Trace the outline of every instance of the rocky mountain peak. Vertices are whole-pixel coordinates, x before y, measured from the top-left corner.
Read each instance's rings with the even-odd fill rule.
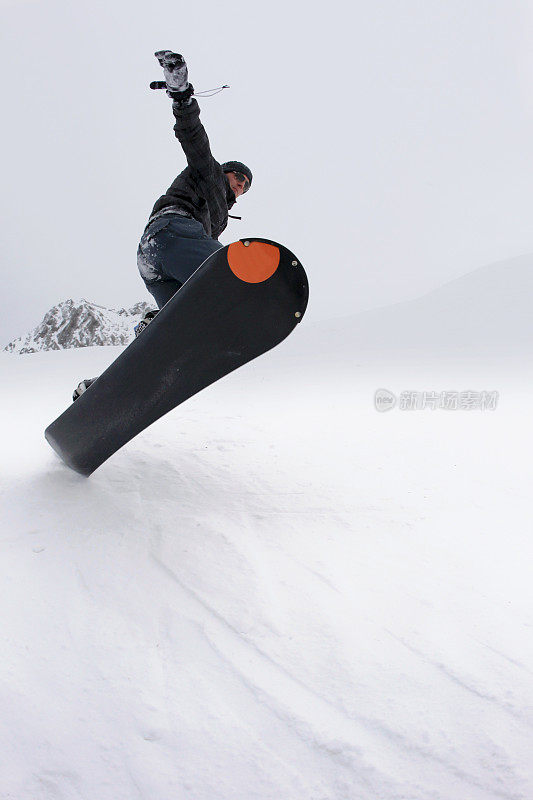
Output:
[[[143,301],[136,302],[131,308],[112,309],[91,302],[85,299],[67,299],[48,310],[38,325],[24,336],[16,338],[4,347],[4,351],[21,354],[30,353],[47,350],[55,350],[91,346],[112,346],[129,344],[134,337],[133,328],[151,306]]]

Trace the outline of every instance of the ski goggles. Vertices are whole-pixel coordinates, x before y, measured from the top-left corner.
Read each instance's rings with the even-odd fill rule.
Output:
[[[250,186],[250,183],[246,175],[241,172],[236,171],[232,171],[235,176],[238,182],[243,182],[244,184],[243,193],[245,193],[249,190]]]

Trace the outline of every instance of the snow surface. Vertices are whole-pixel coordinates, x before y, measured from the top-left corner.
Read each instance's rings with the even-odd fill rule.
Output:
[[[531,364],[514,359],[511,339],[506,358],[473,357],[435,360],[430,350],[405,360],[394,335],[390,351],[380,359],[353,344],[353,319],[312,326],[304,321],[284,344],[200,393],[139,436],[86,480],[66,468],[44,441],[43,428],[63,410],[78,379],[98,374],[122,349],[98,347],[19,356],[2,354],[1,564],[2,656],[0,663],[0,797],[4,800],[391,800],[530,800],[533,795],[533,650],[531,482]],[[500,403],[495,411],[375,411],[372,398],[378,386],[392,390],[498,390]]]

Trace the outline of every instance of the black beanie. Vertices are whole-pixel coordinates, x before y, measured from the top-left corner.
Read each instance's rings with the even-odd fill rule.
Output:
[[[221,167],[224,173],[231,172],[242,172],[248,179],[251,186],[253,177],[250,169],[246,165],[241,162],[237,161],[229,161],[222,164]]]

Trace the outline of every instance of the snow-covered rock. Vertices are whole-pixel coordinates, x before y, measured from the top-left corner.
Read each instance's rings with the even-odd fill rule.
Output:
[[[8,352],[22,354],[46,350],[58,350],[91,346],[110,346],[127,345],[134,337],[133,328],[151,306],[143,301],[137,303],[129,309],[110,309],[83,299],[77,300],[69,299],[59,303],[48,311],[41,322],[25,336],[14,339],[3,349]]]

